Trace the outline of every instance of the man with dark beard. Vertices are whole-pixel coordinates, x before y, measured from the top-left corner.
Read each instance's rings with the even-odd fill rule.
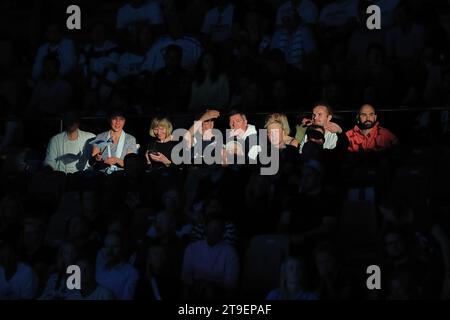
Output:
[[[357,116],[357,125],[352,129],[346,132],[349,144],[348,151],[353,152],[381,151],[392,148],[398,144],[398,138],[388,130],[380,126],[377,117],[375,110],[372,105],[366,104],[361,107]]]

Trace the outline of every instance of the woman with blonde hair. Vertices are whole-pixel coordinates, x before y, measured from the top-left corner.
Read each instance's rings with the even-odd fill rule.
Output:
[[[169,118],[165,117],[156,117],[152,119],[149,131],[151,138],[145,151],[145,155],[148,165],[152,165],[152,167],[168,167],[172,164],[171,157],[171,153],[173,148],[176,144],[172,136],[173,126]]]
[[[266,122],[265,128],[268,129],[269,124],[273,123],[274,121],[277,122],[281,123],[283,132],[283,140],[284,144],[289,145],[293,145],[291,146],[297,147],[299,146],[299,142],[294,138],[289,136],[290,132],[290,128],[288,120],[286,116],[286,115],[279,113],[273,113],[267,117]]]
[[[318,295],[315,293],[307,290],[306,279],[307,281],[306,267],[303,261],[296,257],[289,256],[281,263],[280,274],[280,284],[279,288],[272,290],[268,295],[266,299],[269,300],[318,300]]]

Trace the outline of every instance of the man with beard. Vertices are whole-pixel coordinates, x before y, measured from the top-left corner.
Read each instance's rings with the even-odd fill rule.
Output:
[[[388,130],[380,126],[377,117],[375,110],[372,105],[366,104],[361,107],[357,116],[357,125],[352,129],[346,132],[347,137],[349,142],[348,151],[353,152],[381,151],[389,149],[397,145],[398,141],[397,137]]]

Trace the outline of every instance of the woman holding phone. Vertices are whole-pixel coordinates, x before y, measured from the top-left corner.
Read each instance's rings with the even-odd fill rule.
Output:
[[[176,143],[176,142],[172,140],[172,135],[173,127],[171,122],[168,118],[164,117],[155,117],[152,121],[150,127],[149,133],[151,137],[147,148],[145,152],[145,157],[147,161],[147,164],[153,168],[158,168],[169,167],[172,165],[171,156],[172,150]]]

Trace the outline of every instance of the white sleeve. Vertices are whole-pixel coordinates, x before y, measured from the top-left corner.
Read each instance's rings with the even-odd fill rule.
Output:
[[[58,156],[57,145],[58,145],[57,141],[57,137],[53,137],[48,144],[46,151],[46,156],[44,161],[44,165],[50,166],[55,171],[57,167],[56,163],[56,159]]]

